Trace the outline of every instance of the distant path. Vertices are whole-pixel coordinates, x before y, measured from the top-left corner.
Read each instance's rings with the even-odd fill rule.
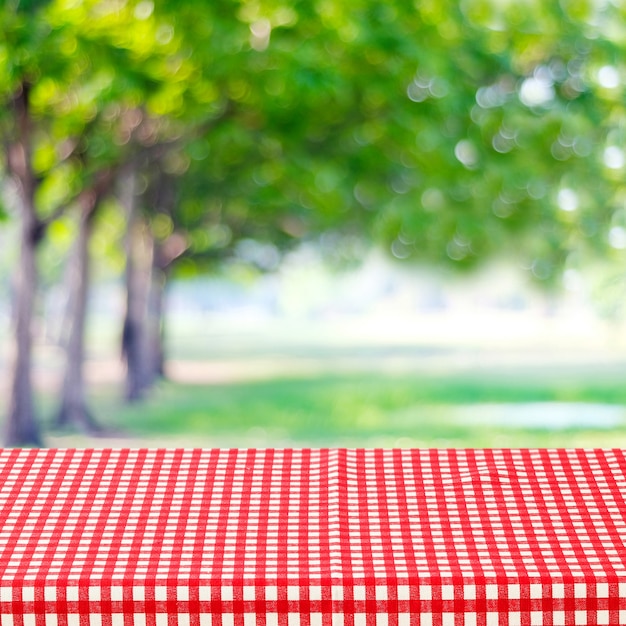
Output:
[[[167,375],[172,381],[183,384],[220,384],[287,377],[309,377],[327,374],[340,374],[378,372],[389,375],[417,374],[433,376],[444,375],[498,376],[515,374],[529,378],[566,375],[575,377],[612,380],[625,378],[626,374],[626,353],[605,349],[562,349],[558,350],[473,348],[449,349],[422,348],[418,346],[357,346],[336,348],[324,346],[311,350],[303,348],[276,349],[272,354],[264,355],[254,351],[203,359],[170,359],[166,365]],[[34,374],[37,391],[53,395],[61,384],[63,357],[57,349],[39,349]],[[118,358],[105,358],[89,359],[85,366],[85,373],[89,386],[122,386],[124,378],[124,365]],[[6,397],[9,380],[6,364],[0,363],[0,392]]]

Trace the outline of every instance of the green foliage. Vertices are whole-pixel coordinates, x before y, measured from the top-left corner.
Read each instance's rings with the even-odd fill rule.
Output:
[[[467,269],[504,249],[516,255],[537,281],[554,282],[562,268],[580,264],[592,254],[621,255],[626,246],[626,226],[623,215],[624,131],[624,8],[614,3],[523,3],[477,0],[408,3],[365,0],[346,4],[333,0],[287,3],[265,0],[222,0],[210,3],[139,0],[11,1],[0,8],[0,131],[9,137],[16,129],[9,102],[26,87],[34,128],[32,139],[33,167],[41,182],[36,202],[44,217],[71,200],[100,171],[140,157],[148,187],[170,176],[176,197],[164,207],[157,194],[143,199],[144,214],[157,236],[166,215],[172,232],[187,242],[185,264],[214,263],[237,254],[239,242],[255,239],[281,250],[328,232],[380,242],[398,260],[420,259]]]

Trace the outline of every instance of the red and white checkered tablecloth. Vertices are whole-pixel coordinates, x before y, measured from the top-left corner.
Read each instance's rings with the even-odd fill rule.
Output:
[[[626,450],[313,450],[93,450],[0,450],[0,622],[1,626],[502,626],[626,624]]]

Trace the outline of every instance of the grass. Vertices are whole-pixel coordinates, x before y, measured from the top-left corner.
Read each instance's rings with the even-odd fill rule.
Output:
[[[161,383],[145,401],[128,407],[121,402],[119,383],[100,381],[90,387],[90,405],[101,424],[125,435],[115,439],[90,440],[71,433],[47,433],[47,445],[71,446],[136,445],[163,446],[283,447],[330,446],[369,447],[381,446],[468,447],[626,447],[626,358],[616,344],[588,346],[582,342],[541,341],[498,343],[497,337],[479,335],[462,345],[424,333],[424,339],[373,336],[347,327],[326,331],[320,325],[296,324],[268,330],[238,328],[234,322],[215,325],[203,320],[168,329],[170,362],[201,370],[202,377],[178,373],[176,380]],[[481,419],[488,404],[527,405],[546,402],[575,403],[591,416],[584,427],[546,428],[534,420],[524,425]],[[594,404],[625,407],[616,424],[593,423]],[[117,346],[115,337],[100,333],[92,364],[101,358],[120,365],[117,353],[111,358],[111,346]],[[43,401],[41,415],[51,415],[54,399],[49,395]],[[50,356],[43,363],[53,371],[58,360]],[[191,384],[191,380],[204,380],[204,384]]]
[[[95,389],[93,407],[103,424],[126,432],[128,438],[153,445],[185,445],[237,447],[328,446],[368,447],[380,446],[469,447],[626,447],[626,413],[611,429],[602,424],[557,429],[517,426],[505,423],[491,424],[473,418],[471,407],[460,416],[453,409],[461,404],[475,407],[477,419],[486,403],[575,402],[626,405],[626,388],[621,382],[621,372],[612,369],[612,376],[597,370],[571,373],[530,371],[521,376],[513,372],[504,372],[426,375],[422,373],[384,374],[371,372],[282,377],[263,380],[204,385],[194,385],[165,382],[144,402],[129,406],[122,406],[111,388]]]

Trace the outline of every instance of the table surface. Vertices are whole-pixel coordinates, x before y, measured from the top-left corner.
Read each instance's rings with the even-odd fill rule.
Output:
[[[0,450],[0,623],[4,626],[121,626],[156,625],[265,626],[463,626],[601,624],[626,624],[626,450],[309,449],[16,450]]]

